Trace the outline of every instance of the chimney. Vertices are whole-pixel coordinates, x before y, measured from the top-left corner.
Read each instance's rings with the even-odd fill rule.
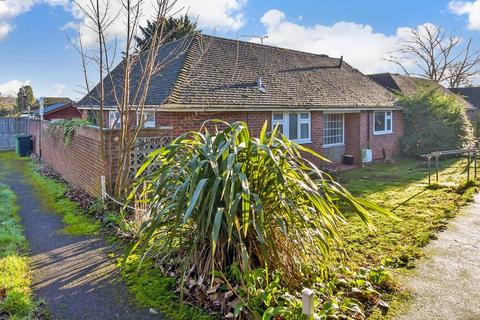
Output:
[[[339,64],[339,68],[342,69],[343,69],[344,65],[343,55],[342,55],[339,60],[340,60]]]

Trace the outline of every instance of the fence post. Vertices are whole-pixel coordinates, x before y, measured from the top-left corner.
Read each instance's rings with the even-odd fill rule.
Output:
[[[107,196],[106,187],[106,181],[105,176],[102,175],[100,178],[101,178],[101,195],[103,200],[106,200]]]
[[[313,319],[314,313],[314,293],[315,292],[310,289],[306,288],[304,288],[301,293],[302,293],[302,313],[306,316],[308,320]]]

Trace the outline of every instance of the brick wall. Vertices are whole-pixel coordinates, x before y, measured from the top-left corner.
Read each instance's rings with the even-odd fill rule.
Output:
[[[404,116],[402,111],[393,111],[393,134],[374,135],[374,130],[373,111],[366,111],[360,113],[360,132],[359,143],[361,148],[368,148],[372,150],[374,160],[385,159],[392,159],[400,154],[400,140],[404,133]]]
[[[59,132],[52,133],[49,129],[50,122],[44,121],[40,124],[40,120],[32,120],[30,123],[30,134],[32,134],[34,142],[34,152],[41,155],[42,160],[50,166],[72,185],[83,189],[92,196],[97,197],[101,197],[101,190],[100,177],[107,174],[101,160],[101,148],[99,128],[95,127],[83,127],[79,129],[72,139],[70,145],[66,146],[63,141],[63,133]],[[107,162],[111,164],[111,176],[114,177],[117,171],[118,147],[118,140],[119,130],[105,130],[105,146]],[[139,137],[156,137],[172,134],[166,130],[151,129],[145,129],[140,132]]]
[[[100,196],[100,175],[106,175],[100,160],[100,147],[99,128],[93,127],[82,127],[73,138],[70,146],[66,147],[63,143],[63,134],[53,134],[48,131],[49,122],[43,121],[42,126],[42,132],[40,136],[40,121],[30,121],[30,127],[31,133],[34,137],[35,153],[39,152],[41,143],[42,159],[56,170],[71,184],[82,188],[94,196]],[[403,133],[403,113],[399,111],[393,111],[393,133],[384,135],[373,135],[373,111],[365,111],[361,112],[345,114],[345,144],[339,152],[354,155],[356,163],[361,163],[361,148],[372,148],[374,160],[385,157],[389,159],[399,154],[399,140]],[[156,125],[165,129],[143,129],[138,137],[153,137],[170,136],[175,137],[189,130],[199,130],[206,120],[219,118],[227,122],[246,121],[253,136],[258,136],[266,120],[271,127],[271,112],[230,112],[214,113],[156,112]],[[336,151],[322,148],[323,132],[323,113],[319,111],[312,111],[311,116],[311,135],[312,143],[303,145],[323,155]],[[108,161],[111,165],[111,177],[114,178],[117,172],[119,129],[110,130],[105,129],[105,149]],[[317,165],[322,164],[316,158],[307,154],[305,158],[315,161]],[[216,125],[222,125],[210,123],[207,129],[214,130]]]

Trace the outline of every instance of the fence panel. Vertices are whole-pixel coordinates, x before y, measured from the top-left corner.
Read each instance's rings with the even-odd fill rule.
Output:
[[[28,122],[28,118],[0,118],[0,150],[10,150],[15,149],[15,135],[20,134],[28,133],[28,127],[27,129]]]

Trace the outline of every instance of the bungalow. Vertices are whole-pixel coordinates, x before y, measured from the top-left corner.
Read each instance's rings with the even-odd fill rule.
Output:
[[[234,40],[202,35],[178,40],[164,45],[160,50],[157,59],[163,68],[152,78],[145,103],[147,120],[144,125],[148,127],[170,127],[174,136],[189,130],[198,130],[205,120],[217,118],[230,122],[240,120],[246,121],[254,133],[258,134],[266,120],[272,128],[278,125],[286,136],[322,154],[336,163],[342,162],[344,155],[352,155],[356,163],[395,157],[399,152],[399,140],[403,134],[403,109],[397,105],[394,94],[346,63],[343,59]],[[115,95],[120,93],[123,64],[119,64],[104,81],[105,93],[106,126],[113,127],[118,117]],[[89,113],[98,109],[98,87],[94,89],[77,103],[83,118],[87,118]],[[141,84],[142,64],[138,63],[132,70],[131,97]],[[113,91],[112,81],[118,83]]]

